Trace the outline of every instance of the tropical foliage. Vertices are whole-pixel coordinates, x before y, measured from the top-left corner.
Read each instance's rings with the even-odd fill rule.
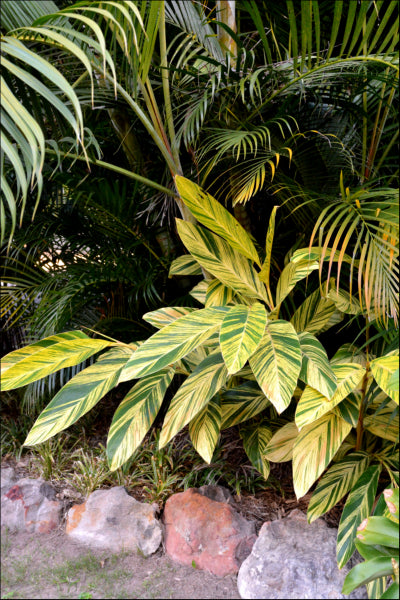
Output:
[[[100,166],[129,181],[129,191],[119,203],[119,187],[106,220],[112,230],[119,217],[121,233],[104,252],[92,239],[103,225],[107,201],[77,192],[83,176],[71,184],[73,198],[92,219],[94,236],[78,238],[87,255],[112,270],[133,258],[133,246],[139,248],[136,266],[122,268],[135,281],[150,253],[157,260],[151,234],[142,236],[139,211],[131,210],[134,181],[150,221],[157,223],[167,207],[186,253],[173,260],[168,274],[174,282],[186,281],[192,300],[171,304],[165,297],[142,318],[158,331],[146,339],[139,329],[123,339],[72,331],[76,295],[72,285],[63,287],[66,271],[76,271],[76,261],[40,280],[58,293],[30,316],[32,324],[59,318],[40,332],[46,337],[5,357],[1,382],[5,390],[27,385],[61,369],[77,368],[85,360],[93,361],[61,388],[36,421],[25,444],[39,444],[73,424],[119,384],[132,385],[113,416],[106,450],[112,471],[127,463],[161,412],[165,413],[159,440],[161,449],[187,425],[194,448],[207,463],[211,461],[222,430],[237,426],[250,461],[266,479],[272,462],[292,461],[294,487],[298,498],[310,493],[308,520],[319,518],[346,497],[336,544],[340,568],[347,562],[356,548],[358,527],[370,515],[381,483],[398,487],[398,241],[398,24],[396,2],[288,2],[278,4],[245,0],[236,3],[237,17],[222,10],[224,3],[141,1],[76,3],[60,10],[51,2],[20,2],[21,11],[12,12],[12,2],[3,0],[2,54],[3,202],[1,216],[10,289],[8,309],[16,321],[23,312],[21,300],[42,290],[27,286],[40,266],[43,246],[27,252],[16,225],[38,212],[33,223],[40,223],[43,183],[48,174],[66,188],[58,169],[82,164],[90,187]],[[104,115],[124,156],[122,165],[113,163],[111,149],[105,157],[93,119],[94,109]],[[66,252],[72,257],[77,239],[56,229],[54,234],[68,240]],[[20,278],[17,272],[25,253],[32,258]],[[127,226],[120,211],[134,222]]]

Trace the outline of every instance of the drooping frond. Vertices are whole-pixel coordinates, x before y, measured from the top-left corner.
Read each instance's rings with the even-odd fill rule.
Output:
[[[334,252],[339,251],[339,258],[337,262],[337,286],[339,287],[343,262],[346,253],[353,257],[350,266],[349,289],[350,295],[355,292],[353,288],[353,276],[357,279],[357,291],[361,308],[371,317],[386,323],[390,317],[398,323],[399,245],[398,189],[361,189],[352,193],[348,188],[342,192],[342,198],[322,211],[315,225],[310,242],[310,248],[318,235],[319,246],[322,248],[320,272],[328,249],[332,249],[329,265],[328,280],[334,263]]]

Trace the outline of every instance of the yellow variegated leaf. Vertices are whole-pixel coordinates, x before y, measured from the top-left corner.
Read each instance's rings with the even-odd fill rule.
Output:
[[[358,388],[353,392],[347,395],[347,397],[343,400],[333,409],[336,414],[340,416],[354,427],[357,427],[358,420],[360,412],[360,408],[362,399],[362,391]]]
[[[293,315],[290,321],[297,332],[309,331],[309,333],[316,334],[323,332],[328,325],[331,326],[343,319],[343,315],[337,311],[335,305],[330,299],[321,297],[320,291],[318,288],[303,302]]]
[[[191,307],[167,307],[146,313],[144,314],[142,318],[158,329],[160,329],[176,320],[181,317],[192,312],[196,311],[196,309]]]
[[[11,353],[5,357],[1,381],[2,391],[18,388],[42,378],[61,369],[79,364],[91,356],[109,346],[118,345],[108,340],[94,339],[80,335],[69,337],[63,334],[43,340],[33,345],[33,348],[27,347]],[[57,337],[60,341],[55,342]]]
[[[289,262],[283,270],[278,281],[276,293],[276,306],[279,306],[282,302],[293,289],[295,287],[296,283],[305,278],[312,272],[318,269],[318,262]]]
[[[193,182],[181,176],[175,175],[175,182],[179,195],[185,204],[200,223],[223,238],[242,255],[259,264],[260,264],[258,254],[249,235],[236,219],[217,201],[200,187]]]
[[[268,461],[265,457],[265,449],[272,436],[272,431],[263,423],[258,424],[258,425],[244,426],[240,428],[240,435],[243,441],[243,446],[253,466],[262,474],[265,479],[268,479],[270,471],[270,466]]]
[[[204,279],[197,284],[193,287],[189,294],[199,302],[204,305],[205,305],[206,301],[206,296],[209,284],[209,281],[208,281]]]
[[[221,429],[225,429],[243,422],[255,416],[264,410],[270,403],[256,382],[250,381],[234,388],[232,388],[221,393],[222,408],[222,416]]]
[[[232,288],[228,287],[221,283],[218,279],[213,279],[208,285],[205,302],[206,307],[215,306],[225,306],[232,302],[233,297],[234,293]]]
[[[308,521],[310,523],[333,508],[352,488],[359,478],[369,465],[370,455],[362,451],[351,453],[335,464],[325,473],[319,482],[310,500],[307,513]]]
[[[266,309],[260,303],[256,303],[249,307],[240,305],[230,308],[223,321],[221,326],[219,339],[222,354],[229,374],[237,373],[243,366],[256,349],[259,344],[264,333],[267,317]]]
[[[399,417],[398,410],[394,402],[392,400],[389,404],[377,410],[373,415],[369,415],[364,418],[363,427],[375,435],[393,442],[398,442],[399,438]]]
[[[299,334],[299,338],[302,355],[302,367],[299,378],[311,387],[318,391],[324,396],[329,399],[333,396],[337,388],[337,378],[330,364],[325,350],[320,342],[310,332],[304,332]]]
[[[166,367],[185,356],[210,337],[219,327],[228,309],[220,307],[201,309],[183,316],[162,328],[142,344],[134,354],[125,367],[124,371],[127,378],[131,379],[149,375]]]
[[[343,567],[354,553],[357,529],[363,520],[371,514],[372,508],[375,500],[379,477],[381,470],[381,465],[371,465],[360,476],[350,492],[343,510],[338,530],[337,543],[337,560],[339,568]]]
[[[299,433],[295,441],[293,449],[293,474],[294,488],[297,498],[304,496],[313,484],[323,472],[336,453],[351,429],[351,425],[333,413],[327,413],[318,420],[309,425],[305,426]]]
[[[32,356],[36,353],[48,347],[64,341],[69,341],[77,339],[84,340],[89,339],[88,336],[81,331],[72,331],[51,336],[37,342],[14,351],[2,357],[0,366],[1,368],[1,373],[5,372],[11,367],[16,365],[21,361]]]
[[[316,421],[325,414],[330,412],[356,388],[361,381],[366,371],[359,364],[339,364],[331,366],[337,380],[337,390],[330,400],[315,389],[309,386],[306,387],[297,405],[295,420],[297,426],[300,430],[305,426]]]
[[[362,311],[360,304],[354,296],[350,296],[350,294],[343,289],[339,289],[339,291],[335,288],[329,290],[328,294],[328,298],[333,302],[339,311],[348,314],[354,314],[352,315],[360,314]]]
[[[174,376],[174,369],[168,368],[142,379],[133,386],[119,406],[114,414],[108,435],[107,446],[107,455],[111,472],[125,463],[140,445],[152,424],[161,406],[166,391]]]
[[[293,450],[294,444],[299,432],[294,422],[290,422],[281,427],[272,437],[265,449],[265,455],[267,459],[273,462],[286,462],[291,460],[293,455]]]
[[[177,227],[180,238],[188,250],[201,265],[205,269],[224,284],[240,294],[252,298],[267,300],[265,285],[260,280],[250,261],[242,255],[225,241],[207,230],[188,222],[177,219]]]
[[[300,345],[297,335],[292,325],[285,320],[267,321],[264,335],[256,351],[250,359],[250,365],[260,387],[280,414],[290,403],[294,391],[296,387],[301,368],[302,360]]]
[[[164,446],[187,424],[205,407],[210,400],[225,384],[227,376],[227,370],[220,353],[216,352],[204,359],[181,386],[173,398],[164,420],[159,443],[160,449]]]
[[[123,350],[118,357],[114,351],[110,358],[106,357],[80,372],[71,379],[56,395],[39,416],[28,435],[24,445],[31,446],[45,441],[74,423],[87,412],[109,391],[117,385],[120,373],[129,357]]]
[[[219,437],[221,422],[221,402],[218,394],[216,394],[200,412],[189,422],[189,433],[193,446],[206,463],[211,463],[213,454]]]
[[[176,275],[182,276],[186,275],[193,276],[202,275],[202,270],[200,266],[196,260],[190,255],[182,255],[172,261],[169,271],[169,277]]]
[[[367,358],[365,353],[359,350],[358,348],[351,344],[343,344],[331,359],[331,365],[337,364],[352,363],[361,365],[362,367],[366,367],[367,362]]]
[[[269,287],[269,279],[272,249],[274,236],[276,212],[279,206],[274,206],[270,216],[268,229],[266,237],[266,254],[264,262],[260,271],[259,276],[260,280],[266,283],[267,287]]]
[[[378,385],[388,396],[398,404],[399,404],[399,389],[393,389],[389,384],[390,379],[399,367],[399,357],[398,352],[377,358],[371,361],[371,371]]]
[[[297,263],[307,261],[312,261],[316,260],[319,261],[322,255],[323,248],[319,247],[308,247],[296,250],[293,254],[290,260]],[[354,263],[355,265],[359,265],[359,261],[353,261],[352,257],[346,254],[344,254],[341,260],[350,264]],[[327,248],[324,257],[324,261],[330,260],[333,251],[329,248]],[[339,261],[342,252],[336,251],[334,253],[334,260]]]

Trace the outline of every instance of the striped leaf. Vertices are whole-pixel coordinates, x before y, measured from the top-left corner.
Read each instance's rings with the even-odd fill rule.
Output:
[[[167,389],[171,382],[174,374],[174,369],[168,368],[142,379],[133,386],[115,412],[108,434],[107,447],[107,456],[111,471],[115,470],[125,463],[132,455],[142,442],[159,411]]]
[[[221,393],[222,407],[221,406],[222,414],[221,429],[225,429],[243,422],[255,416],[264,410],[270,403],[256,382],[250,381],[234,388],[232,388]]]
[[[330,412],[349,394],[354,390],[361,381],[366,371],[360,365],[354,364],[341,364],[339,365],[333,365],[332,369],[337,379],[337,390],[330,400],[315,389],[309,386],[306,387],[297,405],[295,420],[297,426],[299,430],[317,420],[325,414]]]
[[[391,378],[399,367],[399,356],[397,352],[393,354],[377,358],[371,361],[371,371],[378,385],[388,396],[398,404],[399,404],[399,388],[395,389],[392,388],[389,383]]]
[[[375,499],[381,467],[380,465],[374,465],[367,468],[357,481],[349,495],[343,510],[338,530],[337,545],[337,560],[339,568],[343,567],[354,553],[357,530],[362,521],[370,515]]]
[[[398,410],[394,403],[391,402],[381,409],[379,409],[372,415],[366,416],[363,421],[363,427],[375,435],[393,442],[398,442],[399,438],[399,417]]]
[[[218,279],[213,279],[208,285],[206,294],[205,303],[206,307],[215,306],[225,306],[232,302],[233,297],[234,293],[232,289],[228,287],[221,283]]]
[[[117,345],[107,340],[89,338],[84,335],[68,336],[68,334],[61,334],[57,336],[52,336],[33,345],[31,349],[27,347],[9,354],[5,358],[6,369],[2,372],[2,390],[4,391],[20,387],[38,380],[61,369],[79,364],[91,356],[109,346]]]
[[[353,428],[357,426],[360,410],[362,394],[360,390],[356,390],[350,394],[334,408],[334,412],[339,416],[352,425]]]
[[[91,409],[109,391],[117,385],[121,370],[128,360],[128,355],[122,351],[120,357],[113,353],[110,359],[106,357],[80,372],[69,381],[56,395],[39,416],[28,435],[24,445],[31,446],[45,441],[74,423]]]
[[[327,512],[339,502],[353,487],[359,478],[369,465],[370,455],[364,452],[360,451],[351,453],[332,466],[320,480],[310,500],[307,513],[308,521],[310,523]]]
[[[330,364],[325,350],[322,345],[315,336],[308,332],[303,332],[298,336],[300,343],[302,355],[302,367],[299,378],[311,387],[319,392],[328,399],[332,398],[337,389],[337,378]]]
[[[335,305],[330,299],[321,297],[320,291],[318,288],[309,296],[305,300],[296,311],[291,318],[291,322],[297,332],[307,331],[315,335],[324,331],[328,326],[332,326],[335,322],[339,322],[343,317],[336,309]]]
[[[279,306],[282,302],[293,289],[295,287],[296,283],[305,278],[312,272],[318,269],[318,262],[302,262],[298,263],[290,262],[283,270],[278,281],[276,292],[276,306]]]
[[[356,315],[361,313],[362,311],[360,304],[354,296],[350,296],[349,293],[342,289],[330,289],[328,293],[328,297],[335,305],[340,312],[347,314],[351,314]]]
[[[205,305],[206,301],[206,296],[209,284],[209,282],[205,279],[196,284],[189,293],[189,294],[199,302],[204,305]]]
[[[72,331],[51,336],[7,354],[1,360],[0,367],[1,365],[1,373],[5,372],[11,367],[17,365],[22,360],[31,357],[36,353],[47,347],[66,341],[88,339],[88,336],[81,331]]]
[[[258,254],[250,237],[245,230],[235,218],[218,202],[209,194],[193,182],[181,176],[175,175],[175,182],[179,195],[185,204],[200,223],[226,240],[232,248],[235,248],[239,253],[260,265]]]
[[[269,287],[269,279],[272,249],[274,236],[276,211],[280,206],[274,206],[271,212],[268,229],[266,237],[265,252],[266,253],[264,262],[260,271],[259,276],[260,280],[266,283],[267,287]]]
[[[213,454],[219,437],[221,422],[221,401],[218,393],[216,394],[200,412],[189,422],[189,433],[193,446],[206,463],[211,463]]]
[[[285,462],[292,460],[294,444],[299,432],[294,422],[290,422],[281,427],[272,437],[265,450],[265,455],[267,459],[273,462]]]
[[[300,344],[296,333],[292,325],[286,321],[279,320],[267,322],[265,333],[256,351],[250,359],[250,365],[260,387],[280,414],[289,405],[296,386],[302,363]]]
[[[219,340],[222,354],[229,374],[237,373],[244,365],[248,359],[254,352],[259,344],[264,333],[267,320],[267,312],[263,305],[256,303],[249,307],[240,305],[232,307],[226,315],[221,326]]]
[[[243,441],[243,446],[248,457],[255,468],[262,474],[265,479],[268,479],[270,471],[270,466],[269,462],[265,457],[265,449],[272,437],[272,431],[265,425],[262,423],[258,425],[244,426],[240,428],[240,435]]]
[[[186,254],[179,257],[172,261],[169,271],[169,277],[172,277],[173,275],[184,276],[195,276],[202,275],[202,270],[200,266],[196,260],[190,255]]]
[[[318,420],[309,425],[305,426],[300,432],[294,443],[293,454],[293,472],[294,488],[297,498],[304,496],[313,484],[323,472],[338,450],[345,438],[351,430],[351,426],[342,419],[333,413],[327,413]]]
[[[144,314],[142,318],[158,329],[160,329],[171,323],[177,319],[183,316],[192,312],[196,311],[196,309],[191,307],[179,307],[167,307],[146,313]]]
[[[331,365],[337,364],[352,363],[358,364],[366,368],[367,358],[365,353],[361,351],[355,346],[351,344],[343,344],[331,359]]]
[[[360,587],[367,584],[373,580],[383,581],[383,586],[379,586],[381,591],[380,595],[368,593],[368,598],[398,598],[399,594],[399,589],[393,590],[393,595],[382,594],[386,587],[386,581],[388,577],[394,574],[393,564],[391,556],[386,556],[381,553],[380,555],[361,563],[355,565],[346,576],[343,584],[342,593],[348,595],[356,588]],[[398,552],[396,558],[398,561]]]
[[[198,262],[205,269],[224,284],[239,293],[252,298],[267,300],[265,286],[259,279],[257,273],[252,266],[251,262],[226,242],[214,234],[191,223],[178,219],[176,221],[179,235],[185,246]]]
[[[225,384],[227,376],[227,370],[223,361],[221,354],[218,352],[210,355],[199,364],[199,365],[181,386],[173,398],[165,418],[160,437],[159,446],[161,448],[167,444],[170,440],[204,408],[211,399]]]
[[[177,319],[157,332],[141,345],[127,364],[124,370],[129,379],[141,377],[154,373],[164,368],[188,354],[218,330],[227,310],[222,307],[201,309],[183,316]]]

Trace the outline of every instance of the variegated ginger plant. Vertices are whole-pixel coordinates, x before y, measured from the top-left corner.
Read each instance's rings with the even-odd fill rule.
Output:
[[[340,321],[344,312],[362,312],[350,298],[333,287],[325,297],[318,289],[305,299],[288,321],[279,317],[280,308],[296,285],[319,269],[320,248],[297,250],[281,273],[275,292],[270,287],[269,266],[272,248],[275,214],[273,210],[266,239],[265,256],[262,261],[250,237],[230,213],[211,196],[184,177],[176,176],[175,182],[182,200],[200,224],[177,220],[178,232],[189,253],[172,263],[170,275],[200,275],[202,267],[209,275],[193,288],[194,297],[204,304],[204,308],[166,307],[144,315],[144,319],[159,330],[144,342],[125,344],[110,340],[91,339],[80,332],[59,334],[9,354],[3,362],[2,385],[4,390],[16,388],[103,351],[96,362],[73,377],[57,394],[41,414],[29,433],[25,445],[35,445],[62,431],[91,409],[105,394],[120,383],[138,379],[115,412],[108,436],[107,452],[111,470],[117,469],[129,459],[149,430],[163,403],[166,392],[176,374],[186,377],[169,404],[160,434],[160,447],[164,446],[187,424],[194,448],[207,462],[211,461],[221,430],[238,424],[245,449],[254,466],[267,478],[271,462],[292,460],[295,491],[300,498],[319,480],[310,502],[309,519],[313,520],[331,508],[349,492],[338,534],[338,562],[342,567],[354,552],[356,528],[372,508],[382,467],[394,478],[398,391],[391,380],[398,363],[398,352],[394,351],[382,357],[366,357],[353,349],[342,348],[330,361],[316,335]],[[328,249],[325,253],[328,258],[336,253]]]

